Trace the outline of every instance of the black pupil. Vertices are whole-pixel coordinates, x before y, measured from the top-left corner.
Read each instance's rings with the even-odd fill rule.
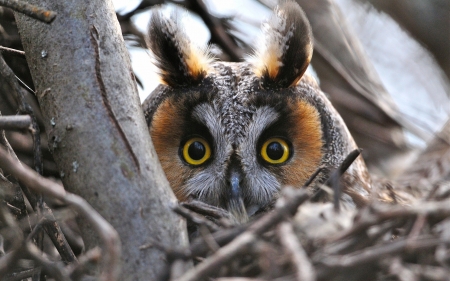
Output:
[[[203,158],[205,154],[205,147],[201,142],[197,141],[195,141],[189,146],[188,151],[189,156],[194,160],[199,160]]]
[[[283,146],[278,142],[271,142],[267,147],[267,151],[266,151],[269,158],[273,160],[278,160],[283,157],[284,151]]]

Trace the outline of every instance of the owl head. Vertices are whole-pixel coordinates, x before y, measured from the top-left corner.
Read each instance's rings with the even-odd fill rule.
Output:
[[[213,61],[206,48],[198,47],[191,43],[177,21],[165,18],[158,12],[153,14],[149,28],[148,43],[155,58],[162,82],[145,101],[143,106],[149,130],[159,159],[168,180],[178,199],[182,201],[196,199],[227,210],[240,222],[272,206],[284,186],[302,187],[306,180],[322,165],[329,171],[336,168],[356,146],[341,118],[311,77],[304,74],[311,60],[313,49],[311,28],[303,11],[295,2],[286,1],[275,9],[274,14],[263,26],[263,36],[254,53],[246,62],[234,63]],[[370,183],[363,160],[358,158],[343,177],[344,192],[342,200],[352,205],[362,204],[368,198]],[[326,176],[316,179],[316,185],[322,183]]]

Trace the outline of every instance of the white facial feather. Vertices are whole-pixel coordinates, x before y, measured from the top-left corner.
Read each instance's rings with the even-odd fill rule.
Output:
[[[234,151],[231,144],[233,142],[222,128],[220,114],[218,114],[219,109],[208,104],[200,104],[194,108],[192,115],[196,120],[207,127],[214,140],[214,149],[212,162],[203,169],[194,174],[186,183],[185,191],[188,196],[193,195],[200,200],[215,205],[219,204],[221,195],[227,192],[230,187],[227,181],[227,170],[231,164],[229,160],[232,154],[236,153],[241,163],[244,176],[242,190],[244,197],[249,198],[248,209],[256,210],[263,205],[269,203],[279,191],[281,185],[276,176],[263,166],[257,160],[258,155],[257,144],[259,139],[264,130],[274,123],[279,118],[279,114],[273,109],[267,106],[263,107],[257,109],[248,127],[247,135]]]

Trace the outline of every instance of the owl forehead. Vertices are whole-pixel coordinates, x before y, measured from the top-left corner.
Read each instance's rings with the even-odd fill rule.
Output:
[[[256,111],[256,108],[253,102],[254,96],[259,86],[257,78],[252,70],[251,65],[247,63],[234,63],[218,62],[213,65],[213,70],[208,74],[208,78],[213,82],[213,93],[211,93],[212,104],[220,120],[225,135],[235,142],[239,142],[244,138],[249,125]]]

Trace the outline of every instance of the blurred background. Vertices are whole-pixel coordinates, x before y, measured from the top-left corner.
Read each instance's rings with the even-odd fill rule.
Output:
[[[401,173],[443,126],[448,119],[450,110],[450,0],[296,0],[304,10],[312,26],[315,41],[313,59],[308,71],[315,76],[322,88],[344,119],[359,146],[363,149],[365,159],[374,174],[393,177]],[[146,30],[153,9],[158,6],[169,16],[174,13],[182,18],[186,32],[195,44],[209,46],[218,59],[229,61],[241,61],[252,52],[252,48],[260,35],[260,25],[270,16],[277,0],[197,0],[175,1],[151,0],[113,0],[114,4],[138,82],[141,101],[145,99],[159,83],[145,43]],[[0,7],[0,46],[22,49],[11,11]],[[32,161],[31,138],[25,133],[8,131],[8,137],[13,147],[26,164]],[[19,78],[32,87],[32,83],[25,60],[5,53],[4,57]],[[8,95],[8,86],[0,80],[0,110],[3,115],[17,114],[17,107]],[[47,147],[45,134],[43,134],[44,174],[55,176],[59,175]],[[39,111],[35,98],[30,93],[29,101]]]

